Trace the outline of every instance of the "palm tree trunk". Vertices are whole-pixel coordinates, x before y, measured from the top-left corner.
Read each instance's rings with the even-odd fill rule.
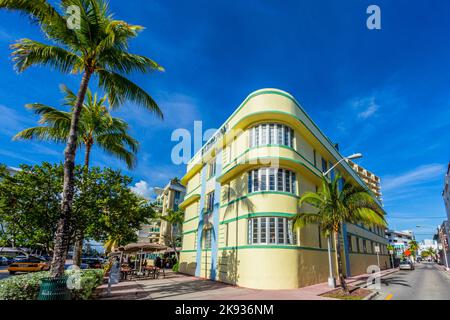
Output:
[[[77,228],[75,237],[74,246],[73,263],[74,265],[79,267],[81,266],[82,258],[82,253],[84,237],[84,227],[79,227],[81,228]],[[84,166],[87,170],[89,167],[90,154],[92,146],[92,143],[88,142],[86,145],[85,158]]]
[[[64,273],[64,268],[66,257],[66,250],[69,240],[69,223],[72,211],[72,204],[74,193],[74,176],[75,158],[77,143],[78,125],[82,107],[92,72],[87,69],[83,75],[83,77],[77,97],[77,101],[75,106],[73,112],[68,140],[65,151],[64,173],[63,194],[63,198],[61,208],[61,214],[57,224],[57,229],[55,235],[54,253],[51,268],[51,276],[54,278],[61,277]]]
[[[349,290],[344,277],[343,274],[342,262],[341,251],[341,247],[340,234],[339,229],[334,231],[334,235],[336,259],[338,275],[339,281],[342,289],[345,293],[349,293]]]

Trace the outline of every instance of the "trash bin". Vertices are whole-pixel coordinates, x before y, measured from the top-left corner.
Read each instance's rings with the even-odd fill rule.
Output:
[[[38,300],[71,300],[71,291],[67,286],[67,282],[68,276],[63,277],[55,278],[45,278],[41,280],[40,292],[39,293]]]

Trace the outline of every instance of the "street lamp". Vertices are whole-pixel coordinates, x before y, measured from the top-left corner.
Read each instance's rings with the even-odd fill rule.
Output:
[[[332,267],[331,250],[331,239],[329,234],[327,238],[328,254],[329,270],[328,285],[329,287],[334,288],[336,287],[336,280],[333,275]],[[330,171],[331,172],[338,164],[345,160],[349,160],[356,159],[363,157],[361,153],[357,153],[351,155],[347,157],[344,157],[332,166],[330,169],[325,172],[323,172],[323,176],[326,177]]]

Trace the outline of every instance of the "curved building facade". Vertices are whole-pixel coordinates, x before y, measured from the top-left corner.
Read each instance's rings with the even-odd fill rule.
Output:
[[[327,281],[328,269],[327,239],[322,235],[317,225],[311,225],[296,231],[292,230],[292,219],[302,208],[298,208],[298,199],[305,191],[317,191],[321,183],[321,174],[342,158],[335,146],[322,132],[306,113],[292,95],[276,89],[263,89],[250,94],[214,135],[190,161],[182,181],[187,188],[185,199],[179,206],[185,210],[185,221],[183,225],[183,241],[180,262],[180,272],[250,288],[267,289],[290,289]],[[368,265],[379,265],[383,269],[389,266],[387,243],[382,227],[373,229],[365,226],[346,224],[342,229],[344,268],[348,276],[366,273]],[[344,160],[328,177],[332,179],[338,170],[343,179],[365,186],[365,184]]]

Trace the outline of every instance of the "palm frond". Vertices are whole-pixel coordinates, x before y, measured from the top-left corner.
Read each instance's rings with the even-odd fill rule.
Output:
[[[108,94],[109,100],[113,108],[123,104],[127,100],[135,103],[149,110],[159,117],[163,119],[163,114],[158,106],[151,96],[145,91],[134,83],[126,78],[116,73],[104,70],[98,70],[99,78],[99,84]]]
[[[35,65],[50,66],[62,72],[67,73],[72,72],[79,59],[79,57],[61,47],[44,44],[30,39],[20,39],[10,47],[13,51],[12,55],[12,59],[15,64],[15,67],[18,72],[22,72],[31,66]]]

